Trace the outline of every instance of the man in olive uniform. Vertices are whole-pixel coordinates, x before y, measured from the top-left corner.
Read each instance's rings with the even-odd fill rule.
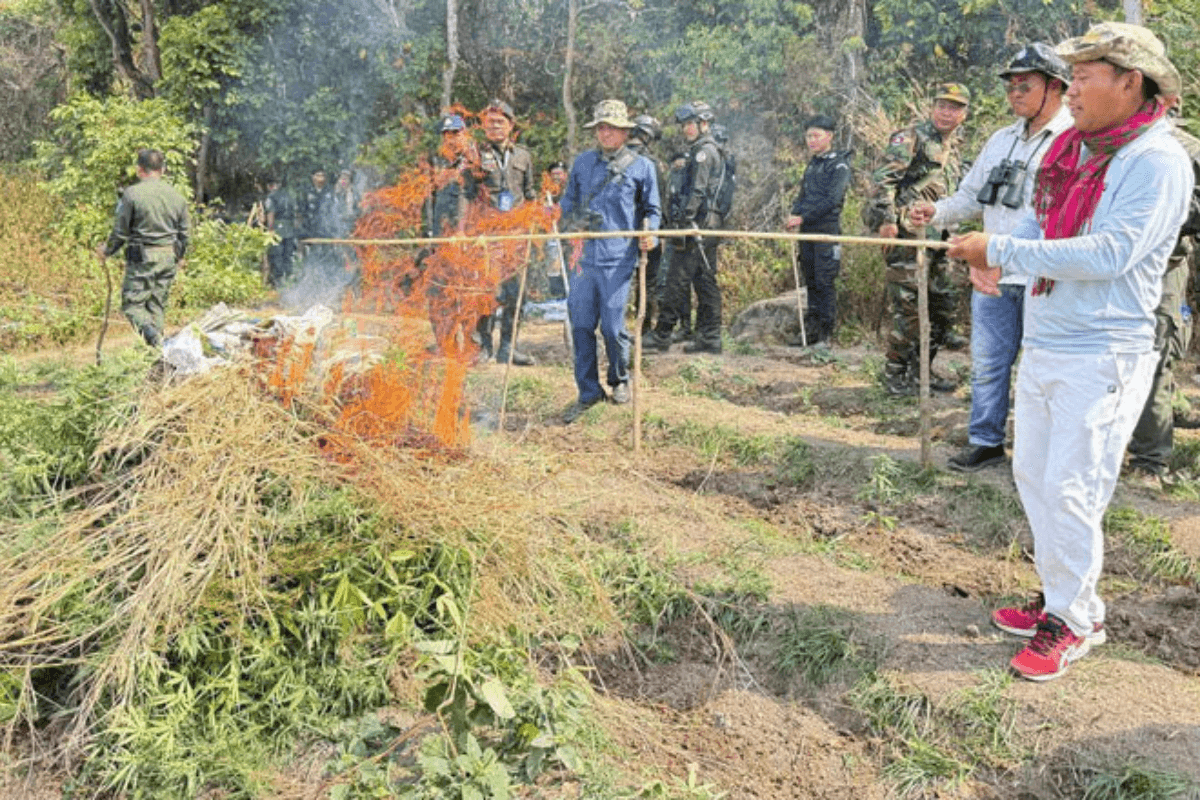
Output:
[[[647,348],[665,352],[670,348],[674,328],[687,293],[694,285],[697,295],[697,312],[695,338],[684,350],[689,353],[707,352],[720,354],[721,350],[721,296],[717,278],[717,240],[700,235],[683,238],[673,237],[669,246],[673,247],[660,310],[654,332],[647,343]],[[724,221],[712,206],[724,174],[724,162],[719,147],[709,131],[715,114],[706,102],[698,101],[678,107],[674,119],[680,125],[688,145],[686,165],[679,194],[671,198],[667,212],[669,228],[718,229]]]
[[[121,297],[122,311],[147,344],[157,348],[161,345],[164,326],[164,311],[170,288],[187,249],[189,232],[189,215],[187,202],[179,192],[162,179],[165,163],[163,152],[153,149],[143,149],[138,152],[136,169],[139,181],[124,191],[118,205],[112,230],[105,244],[98,246],[96,253],[102,261],[124,248],[126,264]]]
[[[1183,311],[1185,305],[1190,265],[1194,259],[1195,236],[1200,233],[1200,148],[1200,140],[1185,131],[1179,124],[1179,98],[1168,113],[1173,122],[1172,133],[1190,157],[1196,187],[1190,200],[1187,218],[1181,228],[1176,246],[1168,260],[1162,283],[1162,296],[1156,311],[1155,351],[1160,355],[1147,400],[1128,446],[1130,473],[1152,484],[1159,484],[1166,473],[1173,448],[1175,380],[1172,367],[1186,354],[1190,342],[1192,330],[1190,314],[1185,318]]]
[[[330,195],[326,172],[321,168],[317,168],[311,173],[310,184],[306,189],[300,200],[301,234],[302,238],[314,237],[319,238],[326,238],[330,232],[326,230],[323,224],[322,211],[327,202]]]
[[[268,285],[275,289],[292,274],[296,242],[296,204],[290,193],[283,186],[277,177],[269,177],[266,182],[268,194],[263,206],[266,219],[266,227],[278,237],[279,241],[268,248],[269,272],[267,278]]]
[[[966,117],[970,96],[968,88],[955,82],[938,85],[929,119],[891,135],[885,154],[885,163],[871,175],[874,189],[862,213],[868,228],[884,238],[928,238],[935,233],[932,229],[911,229],[907,219],[907,207],[918,200],[934,201],[953,192],[960,169],[955,133]],[[888,392],[899,395],[915,394],[919,369],[919,324],[915,249],[897,246],[885,249],[887,291],[893,312],[893,328],[889,334],[885,379]],[[946,270],[944,250],[933,250],[929,255],[930,360],[934,357],[950,329],[957,296]],[[931,389],[953,392],[954,383],[931,374]]]
[[[536,175],[529,151],[513,142],[514,112],[510,105],[502,100],[493,99],[479,115],[486,139],[480,149],[480,184],[493,208],[505,212],[537,197]],[[534,363],[532,357],[516,349],[513,340],[514,324],[520,284],[518,276],[511,276],[500,284],[497,300],[502,307],[499,345],[496,351],[496,361],[507,363],[510,358],[514,365],[526,366]],[[492,318],[488,316],[480,319],[477,329],[484,353],[490,353],[492,348]]]
[[[650,151],[650,146],[660,140],[662,135],[662,124],[653,116],[642,114],[633,118],[634,127],[630,132],[625,145],[637,155],[645,156],[654,165],[658,184],[661,193],[666,185],[666,165]],[[657,289],[663,252],[661,241],[648,251],[645,271],[646,299],[646,307],[642,330],[643,335],[649,334],[653,327],[653,322],[658,312],[659,302],[659,293]]]

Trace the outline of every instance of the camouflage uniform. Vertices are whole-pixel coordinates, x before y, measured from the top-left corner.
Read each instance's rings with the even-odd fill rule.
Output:
[[[1166,472],[1173,447],[1175,381],[1172,366],[1184,356],[1190,344],[1192,330],[1190,313],[1184,314],[1190,269],[1195,255],[1194,236],[1200,232],[1200,198],[1196,193],[1200,188],[1200,141],[1177,126],[1173,132],[1191,159],[1196,185],[1189,207],[1189,216],[1182,228],[1178,243],[1168,262],[1163,278],[1162,297],[1156,311],[1155,349],[1160,355],[1148,398],[1128,446],[1131,467],[1154,475]]]
[[[176,273],[178,260],[182,258],[187,250],[189,231],[189,214],[186,200],[168,183],[157,177],[147,177],[125,190],[118,205],[112,230],[104,248],[104,254],[109,257],[124,248],[126,264],[121,297],[122,312],[147,343],[155,347],[161,344],[167,298]]]
[[[648,348],[664,351],[670,347],[672,331],[689,301],[689,293],[695,288],[697,299],[695,338],[687,352],[721,352],[722,299],[717,278],[717,240],[713,238],[671,238],[669,246],[673,248],[654,334],[647,344]],[[688,145],[679,191],[671,196],[667,210],[668,227],[679,229],[693,228],[706,229],[719,228],[724,220],[708,207],[724,175],[724,163],[719,146],[709,132],[702,129],[699,136]],[[683,121],[680,114],[695,113],[686,105],[676,113],[677,121]],[[701,106],[707,111],[707,104],[691,104]]]
[[[887,224],[897,224],[901,239],[939,238],[935,229],[910,230],[907,221],[907,208],[917,200],[935,201],[951,193],[959,178],[960,162],[955,149],[955,133],[946,140],[928,119],[916,125],[894,133],[885,152],[886,163],[873,173],[874,192],[863,212],[868,230],[875,231]],[[892,308],[893,326],[889,333],[886,372],[890,386],[914,382],[919,370],[919,323],[915,249],[906,247],[891,247],[885,252],[887,293]],[[930,356],[931,362],[949,330],[957,303],[957,292],[947,272],[944,250],[933,250],[928,253],[929,276]]]
[[[536,177],[531,155],[525,148],[508,142],[501,148],[487,141],[480,149],[480,185],[494,208],[505,212],[537,197]],[[520,277],[514,274],[500,284],[496,300],[502,305],[499,344],[496,350],[497,361],[507,361],[512,341],[520,283]],[[492,316],[480,318],[477,328],[486,352],[490,352]],[[522,363],[525,359],[514,356],[514,363]]]

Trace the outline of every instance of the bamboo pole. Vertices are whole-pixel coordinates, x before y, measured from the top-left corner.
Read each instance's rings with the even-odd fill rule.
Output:
[[[801,287],[800,280],[799,261],[797,253],[797,247],[795,242],[790,242],[789,245],[796,289],[796,299],[802,342],[802,347],[807,347],[807,339],[805,317],[805,311],[802,304],[800,291]]]
[[[928,469],[931,464],[931,418],[930,395],[930,336],[931,330],[928,299],[929,279],[926,249],[922,247],[916,250],[919,329],[919,406],[921,450],[920,461],[922,468]]]
[[[519,282],[518,295],[514,312],[513,326],[502,383],[502,394],[498,420],[498,430],[504,431],[506,415],[506,402],[513,356],[517,346],[521,309],[523,303],[529,262],[532,250],[532,240],[529,239]]]
[[[633,374],[632,379],[633,450],[636,455],[641,453],[641,420],[640,405],[641,383],[642,341],[642,328],[646,312],[646,272],[648,260],[648,249],[640,249],[637,268],[639,288],[636,321],[634,332]],[[643,221],[643,229],[648,230],[648,221]]]

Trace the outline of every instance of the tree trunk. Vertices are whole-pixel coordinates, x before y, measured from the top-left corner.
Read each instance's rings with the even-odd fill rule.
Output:
[[[441,101],[442,108],[447,108],[452,104],[453,86],[459,58],[458,17],[458,0],[447,0],[446,17],[446,53],[448,62],[443,75],[443,89]]]
[[[135,97],[139,99],[149,99],[155,95],[153,81],[137,67],[133,54],[133,41],[123,6],[113,0],[88,0],[94,15],[110,40],[113,64],[116,72],[129,81]]]
[[[567,143],[568,152],[573,153],[577,152],[576,140],[577,134],[577,123],[571,90],[579,12],[578,0],[567,0],[567,35],[562,82],[562,102],[564,113],[567,123]]]
[[[196,158],[195,187],[195,198],[198,203],[208,203],[208,165],[214,114],[214,110],[211,102],[206,102],[203,111],[203,130]]]

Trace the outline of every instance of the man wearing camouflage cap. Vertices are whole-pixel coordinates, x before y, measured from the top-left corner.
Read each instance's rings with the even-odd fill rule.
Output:
[[[915,125],[892,134],[885,152],[885,163],[872,174],[873,192],[862,213],[867,227],[883,238],[929,238],[935,232],[922,227],[911,228],[906,209],[919,200],[934,201],[952,192],[960,171],[956,132],[966,117],[970,99],[969,89],[958,83],[944,83],[937,86],[929,118]],[[885,249],[887,293],[892,307],[893,326],[889,334],[884,380],[890,394],[914,395],[919,367],[919,325],[915,250],[904,246]],[[929,259],[930,358],[931,362],[950,330],[957,295],[944,266],[944,251],[934,250]],[[953,391],[953,382],[931,374],[931,387],[939,391]]]
[[[1025,606],[997,609],[991,617],[998,628],[1032,640],[1010,662],[1020,676],[1039,681],[1055,678],[1105,638],[1105,605],[1097,592],[1104,550],[1101,522],[1119,475],[1123,452],[1146,399],[1159,356],[1154,350],[1156,310],[1162,290],[1162,278],[1185,216],[1194,183],[1189,159],[1165,120],[1169,99],[1180,92],[1180,79],[1161,42],[1142,26],[1106,21],[1059,45],[1057,51],[1072,67],[1072,82],[1065,96],[1075,124],[1051,143],[1037,177],[1032,213],[1009,234],[972,233],[955,239],[949,255],[969,262],[974,288],[995,295],[1005,275],[1022,275],[1032,279],[1025,307],[1023,352],[1016,385],[1014,477],[1031,528],[1042,593]]]
[[[1035,42],[1022,47],[999,74],[1012,112],[1019,120],[992,135],[953,195],[935,202],[919,201],[909,210],[914,229],[928,224],[942,230],[971,219],[982,218],[984,231],[1007,234],[1030,212],[1035,175],[1052,140],[1073,123],[1062,97],[1070,80],[1070,68],[1048,43]],[[971,472],[1005,462],[1005,443],[1012,369],[1020,350],[1026,277],[1005,276],[998,298],[976,291],[971,295],[971,405],[968,446],[950,458],[947,465],[951,470]]]
[[[656,242],[652,237],[587,239],[583,242],[581,259],[571,269],[568,308],[574,343],[574,372],[579,398],[564,412],[563,421],[568,425],[608,396],[600,383],[595,333],[598,326],[604,341],[608,361],[607,380],[613,403],[627,403],[631,399],[628,372],[630,337],[625,326],[625,311],[639,251],[648,251]],[[560,207],[568,230],[611,231],[634,231],[646,224],[652,230],[658,230],[661,212],[655,165],[649,159],[634,152],[625,144],[634,125],[623,102],[610,99],[597,103],[592,121],[584,126],[595,130],[598,147],[576,157]]]

